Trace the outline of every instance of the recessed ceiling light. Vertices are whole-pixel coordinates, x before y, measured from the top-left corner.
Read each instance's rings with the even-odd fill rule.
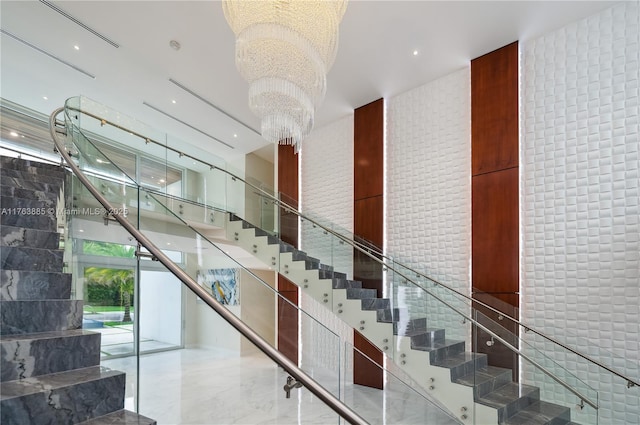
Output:
[[[76,50],[80,50],[80,47],[78,45],[74,45],[74,49]]]
[[[233,134],[233,137],[236,138],[239,136],[237,134]]]
[[[12,137],[17,137],[19,136],[17,132],[13,131],[11,131],[10,134]]]
[[[48,97],[47,96],[43,96],[44,101],[45,100],[48,100]]]
[[[177,103],[176,100],[172,100],[172,103],[175,104]]]
[[[82,229],[77,230],[81,233],[82,233],[85,231]]]
[[[414,50],[413,53],[414,56],[416,56],[420,53],[419,52],[418,50]]]
[[[169,242],[167,242],[167,246],[170,246],[172,244]]]
[[[165,180],[164,179],[160,179],[159,182],[161,183],[165,183]]]

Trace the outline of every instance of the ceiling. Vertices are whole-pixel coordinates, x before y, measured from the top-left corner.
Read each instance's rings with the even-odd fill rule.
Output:
[[[272,148],[258,134],[260,123],[247,106],[247,85],[237,72],[234,62],[234,37],[225,20],[220,1],[0,1],[1,24],[1,97],[39,112],[49,114],[69,97],[83,95],[185,141],[184,152],[205,150],[229,161],[241,160],[244,154],[257,150],[266,158],[272,159]],[[336,62],[328,74],[328,94],[316,114],[316,128],[325,125],[380,97],[390,97],[438,78],[467,65],[470,60],[516,40],[524,42],[547,32],[595,13],[618,2],[608,1],[543,2],[505,1],[377,1],[351,0],[340,28],[340,41]],[[170,47],[171,39],[181,44],[179,51]],[[98,35],[114,42],[117,48]]]

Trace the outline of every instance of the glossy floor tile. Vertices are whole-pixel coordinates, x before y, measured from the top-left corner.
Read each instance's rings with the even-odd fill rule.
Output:
[[[233,353],[200,349],[183,349],[140,356],[140,375],[138,380],[135,373],[136,358],[132,357],[103,361],[101,365],[127,372],[127,384],[126,409],[135,410],[135,397],[138,381],[140,390],[139,413],[155,419],[160,424],[334,424],[343,423],[334,412],[304,388],[291,390],[291,396],[288,400],[283,389],[288,374],[263,355],[240,357]],[[424,424],[447,425],[459,423],[407,387],[396,383],[384,392],[351,384],[347,372],[340,375],[339,371],[313,370],[315,375],[327,389],[340,394],[341,399],[372,424]]]

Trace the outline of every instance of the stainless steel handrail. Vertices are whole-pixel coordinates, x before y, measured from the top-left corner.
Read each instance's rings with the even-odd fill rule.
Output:
[[[380,256],[394,262],[395,261],[382,253],[377,249],[351,239],[321,224],[299,212],[295,207],[287,204],[263,189],[252,184],[228,171],[157,141],[91,113],[77,108],[67,108],[79,112],[100,121],[102,125],[107,124],[143,139],[147,143],[153,143],[177,154],[198,162],[207,166],[212,170],[218,170],[228,175],[232,178],[238,180],[251,187],[278,204],[284,209],[296,215],[302,219],[310,222],[360,251],[385,267],[392,268],[388,264],[376,257]],[[501,311],[487,304],[457,290],[403,264],[396,262],[403,268],[412,272],[418,277],[422,277],[472,302],[482,306],[495,313],[500,314],[508,320],[522,327],[526,330],[531,331],[549,341],[627,381],[627,387],[640,386],[640,383],[616,371],[587,355],[580,352],[533,328],[522,323],[516,319],[506,315]],[[427,292],[429,291],[413,280],[402,275],[406,279],[417,287]],[[371,252],[375,250],[375,255]]]
[[[113,216],[131,235],[194,293],[199,297],[226,321],[270,358],[279,365],[339,415],[352,424],[369,424],[366,420],[352,410],[298,367],[291,361],[274,348],[251,328],[244,323],[231,312],[225,308],[212,296],[183,270],[172,261],[144,235],[137,229],[111,205],[109,201],[101,194],[72,160],[64,146],[59,140],[55,130],[57,115],[64,111],[64,108],[58,108],[51,114],[49,123],[50,127],[50,132],[58,152],[64,159],[75,175],[107,211],[113,211]]]

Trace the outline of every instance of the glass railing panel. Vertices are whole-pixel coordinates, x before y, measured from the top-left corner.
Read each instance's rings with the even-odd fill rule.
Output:
[[[551,357],[549,353],[531,345],[507,328],[478,310],[474,310],[474,318],[478,325],[474,330],[474,344],[488,355],[489,364],[513,364],[513,380],[537,389],[536,401],[540,400],[562,406],[568,409],[568,414],[575,421],[578,416],[582,419],[578,423],[598,424],[598,409],[592,405],[599,406],[599,398],[598,391],[588,385]],[[515,353],[514,348],[518,349],[519,355]]]
[[[424,390],[413,382],[411,378],[393,364],[384,367],[379,365],[364,353],[356,348],[351,344],[345,341],[344,358],[342,363],[343,371],[341,383],[342,391],[342,399],[346,404],[354,406],[355,411],[371,423],[392,424],[427,424],[452,425],[462,423],[473,423],[473,407],[460,413],[460,419],[455,418],[444,407],[440,405]],[[354,382],[354,357],[358,357],[361,367],[376,371],[383,379],[385,391],[361,385]]]

